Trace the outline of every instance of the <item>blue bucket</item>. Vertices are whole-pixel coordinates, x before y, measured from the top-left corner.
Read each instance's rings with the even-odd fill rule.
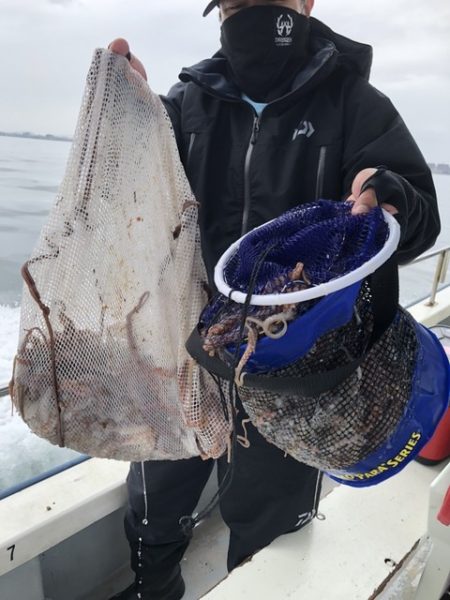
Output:
[[[416,322],[415,326],[419,344],[419,351],[412,383],[411,398],[404,415],[394,432],[385,443],[363,460],[352,466],[342,470],[328,471],[327,475],[337,482],[354,487],[365,487],[375,485],[397,474],[412,461],[431,438],[449,405],[450,381],[450,367],[447,355],[437,337],[428,329]]]

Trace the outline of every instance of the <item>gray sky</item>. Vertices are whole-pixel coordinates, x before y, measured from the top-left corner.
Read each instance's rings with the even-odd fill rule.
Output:
[[[73,134],[86,74],[94,47],[107,45],[115,36],[129,39],[133,51],[145,64],[151,85],[156,92],[165,92],[175,82],[180,69],[210,55],[218,48],[219,26],[217,11],[204,20],[201,16],[206,0],[0,0],[0,64],[3,75],[0,92],[0,130],[63,134]],[[317,0],[313,14],[339,33],[374,46],[374,65],[371,82],[391,98],[412,132],[428,161],[450,162],[450,0],[345,0]]]

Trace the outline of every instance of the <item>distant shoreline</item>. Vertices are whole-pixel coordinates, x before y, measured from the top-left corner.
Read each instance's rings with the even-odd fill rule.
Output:
[[[8,137],[30,139],[34,139],[52,141],[59,141],[72,142],[73,138],[65,136],[60,136],[49,134],[37,134],[29,132],[25,132],[21,133],[13,132],[14,133],[0,131],[0,137]],[[428,166],[433,174],[444,175],[450,175],[450,165],[445,163],[428,163]]]
[[[58,136],[50,134],[36,134],[28,132],[20,133],[14,133],[4,132],[0,131],[0,137],[10,137],[17,138],[34,139],[52,141],[59,141],[72,142],[73,140],[72,138],[64,136]]]
[[[446,175],[450,175],[450,165],[445,163],[437,163],[439,164],[432,163],[428,163],[428,165],[430,169],[433,174]]]

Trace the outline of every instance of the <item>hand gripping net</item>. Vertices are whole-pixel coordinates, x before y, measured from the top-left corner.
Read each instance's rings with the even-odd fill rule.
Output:
[[[160,100],[130,67],[126,59],[108,51],[98,50],[94,54],[66,173],[53,208],[34,253],[23,269],[25,283],[22,304],[20,338],[12,385],[12,400],[30,429],[43,438],[93,456],[133,461],[152,459],[180,459],[198,455],[217,458],[225,451],[230,429],[213,379],[188,356],[184,344],[207,299],[204,289],[206,277],[201,257],[196,204],[182,167],[169,118]]]

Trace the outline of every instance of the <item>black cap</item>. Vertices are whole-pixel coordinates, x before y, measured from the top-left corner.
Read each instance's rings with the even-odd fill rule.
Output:
[[[207,6],[203,13],[203,17],[206,17],[215,7],[219,5],[220,1],[221,0],[212,0]]]

